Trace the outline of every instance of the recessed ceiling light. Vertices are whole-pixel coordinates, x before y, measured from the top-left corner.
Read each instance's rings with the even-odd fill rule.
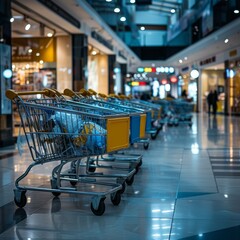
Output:
[[[142,26],[141,25],[140,30],[144,31],[146,29],[144,28],[146,27]]]
[[[235,9],[237,10],[234,10],[234,13],[237,14],[239,13],[239,10]]]
[[[171,9],[170,11],[171,13],[175,13],[177,11],[175,9]]]
[[[184,56],[184,60],[187,60],[189,58],[185,57]]]
[[[225,39],[224,42],[227,43],[229,42],[229,39]]]
[[[14,17],[11,17],[10,20],[11,23],[14,22]]]
[[[183,62],[181,58],[179,61],[179,63],[182,63]]]
[[[135,2],[135,0],[130,0],[130,3],[134,4]]]
[[[119,13],[120,12],[120,8],[116,7],[114,10],[115,13]]]
[[[48,38],[49,37],[52,37],[53,35],[53,33],[49,33],[51,32],[47,33]]]
[[[125,20],[126,22],[126,17],[122,16],[120,19],[120,21],[124,22]]]
[[[111,2],[113,0],[106,0],[106,2]]]

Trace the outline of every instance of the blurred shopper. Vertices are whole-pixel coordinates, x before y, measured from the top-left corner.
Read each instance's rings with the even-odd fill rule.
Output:
[[[185,89],[182,91],[181,97],[184,99],[187,99],[188,95],[187,97],[187,93]]]
[[[213,93],[212,108],[213,106],[213,115],[216,116],[217,109],[218,95],[217,91],[215,90]]]
[[[213,92],[211,89],[207,97],[208,107],[208,111],[209,115],[211,112],[211,108],[214,116],[216,115],[217,107],[218,95],[216,90]]]

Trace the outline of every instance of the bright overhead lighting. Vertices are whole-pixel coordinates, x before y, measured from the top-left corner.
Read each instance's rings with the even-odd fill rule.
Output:
[[[234,10],[234,13],[237,14],[239,13],[239,10],[235,9],[237,10]]]
[[[225,39],[224,42],[227,43],[229,42],[229,39]]]
[[[11,23],[14,22],[14,17],[11,17],[10,20]]]
[[[126,22],[126,17],[122,16],[120,19],[120,21],[124,22],[125,20]]]
[[[174,9],[169,10],[172,12],[170,13],[175,13],[177,11]]]
[[[130,3],[134,4],[135,2],[135,0],[130,0]]]
[[[51,32],[47,33],[48,38],[49,37],[52,37],[53,35],[53,33],[49,33]]]
[[[179,61],[179,63],[182,63],[183,62],[181,58]]]
[[[25,30],[27,31],[31,28],[31,24],[29,23],[28,22],[25,26]]]
[[[115,13],[119,13],[120,12],[120,8],[116,7],[114,10]]]
[[[189,58],[185,57],[184,56],[184,60],[187,60]]]
[[[106,0],[106,2],[111,2],[113,0]]]
[[[141,25],[140,30],[144,31],[146,29],[144,28],[146,27],[142,26]]]

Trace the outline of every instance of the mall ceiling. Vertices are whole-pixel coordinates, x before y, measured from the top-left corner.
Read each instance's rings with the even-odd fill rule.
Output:
[[[49,11],[42,5],[40,0],[12,0],[12,14],[18,16],[12,25],[12,37],[28,36],[24,30],[25,20],[32,21],[31,36],[36,36],[47,35],[50,31],[57,35],[64,35],[74,33],[80,33],[87,29],[85,23],[87,22],[88,26],[91,30],[95,29],[106,39],[110,39],[108,28],[114,32],[114,18],[121,15],[113,11],[119,3],[120,12],[126,12],[126,8],[129,14],[126,18],[125,25],[125,29],[132,29],[128,32],[139,34],[142,32],[141,27],[145,25],[145,28],[152,27],[147,31],[166,31],[168,20],[172,16],[170,10],[175,8],[177,12],[181,12],[180,5],[181,1],[173,0],[152,0],[150,4],[145,4],[147,0],[135,0],[135,4],[130,2],[134,0],[112,0],[110,3],[105,0],[52,0],[68,12],[71,12],[73,17],[81,22],[81,27],[80,29],[68,23],[56,15]],[[210,55],[219,53],[223,51],[227,51],[240,46],[240,18],[238,17],[234,22],[206,37],[202,40],[188,47],[181,51],[175,52],[172,56],[165,59],[163,63],[177,67],[187,65],[205,58]],[[89,15],[78,6],[84,2],[92,9],[92,13],[96,16],[94,18]],[[162,64],[162,61],[148,59],[150,61],[142,61],[142,65],[148,65],[153,62],[157,64]],[[104,19],[109,25],[100,23],[100,19]],[[120,43],[122,49],[124,49],[124,45],[117,41],[118,47]],[[224,40],[228,37],[229,41],[226,45]],[[130,16],[132,20],[130,22],[127,20]],[[178,62],[183,58],[183,63]],[[160,16],[159,21],[155,19]],[[96,40],[93,44],[98,44]],[[156,28],[159,30],[152,30]]]

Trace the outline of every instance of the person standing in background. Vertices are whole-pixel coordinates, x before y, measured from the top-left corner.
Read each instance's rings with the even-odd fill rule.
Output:
[[[218,95],[217,91],[215,90],[212,97],[212,101],[213,115],[216,116],[217,109]]]
[[[212,113],[211,112],[211,110],[213,103],[213,92],[211,89],[207,97],[208,109],[208,114]]]

